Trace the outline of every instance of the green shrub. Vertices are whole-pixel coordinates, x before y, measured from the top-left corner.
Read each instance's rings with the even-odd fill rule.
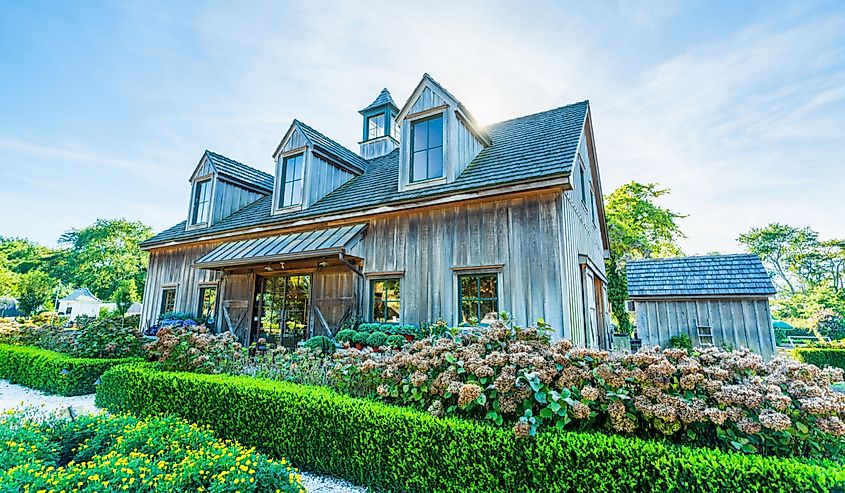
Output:
[[[378,323],[363,323],[358,326],[358,331],[367,333],[368,334],[378,330],[382,325]]]
[[[115,412],[129,412],[141,416],[174,413],[190,421],[212,426],[219,436],[253,446],[275,457],[288,457],[297,466],[322,474],[331,474],[374,489],[398,492],[526,493],[531,492],[695,492],[732,493],[843,492],[845,467],[829,461],[810,462],[745,455],[618,436],[557,430],[542,431],[533,438],[518,438],[510,430],[458,419],[442,419],[414,410],[341,395],[327,389],[244,377],[159,372],[146,365],[124,365],[107,371],[97,392],[97,405]]]
[[[693,347],[692,342],[688,334],[682,334],[670,337],[669,343],[671,348],[679,348],[683,349],[692,350]]]
[[[352,337],[352,342],[356,344],[366,344],[369,336],[368,332],[361,330],[363,331],[356,332]]]
[[[400,348],[404,346],[407,342],[404,336],[395,334],[388,336],[385,342],[387,345],[393,348]]]
[[[815,365],[819,367],[833,367],[845,369],[845,346],[840,348],[834,347],[819,347],[797,348],[793,350],[793,354],[796,359],[802,362]]]
[[[221,373],[230,372],[241,365],[241,360],[245,357],[244,350],[229,331],[218,334],[211,334],[205,326],[170,326],[159,329],[156,341],[146,346],[150,356],[158,361],[163,369],[179,371],[191,371],[201,373]]]
[[[138,357],[144,356],[143,345],[144,339],[138,326],[127,322],[119,317],[103,317],[89,320],[78,329],[70,332],[71,336],[68,342],[68,347],[61,351],[74,357],[103,358]]]
[[[0,344],[0,377],[13,383],[54,394],[69,396],[81,395],[94,393],[96,380],[110,367],[124,363],[141,361],[135,358],[119,359],[102,359],[74,358],[57,352],[31,347],[4,345]]]
[[[15,444],[0,451],[0,492],[69,491],[147,492],[212,491],[220,493],[280,491],[294,493],[302,492],[299,476],[285,461],[275,461],[237,444],[224,442],[214,437],[211,431],[172,417],[158,417],[142,420],[128,416],[84,415],[73,420],[51,417],[40,421],[26,415],[14,414],[0,421],[0,440],[5,444]]]
[[[370,334],[367,339],[366,344],[372,347],[377,347],[384,346],[387,338],[387,334],[381,331],[375,331]]]
[[[337,342],[342,343],[351,342],[354,335],[356,331],[349,329],[343,329],[336,334],[336,338]]]
[[[303,345],[307,348],[315,350],[319,350],[322,354],[326,355],[330,355],[334,353],[336,349],[335,343],[329,338],[325,336],[314,336],[306,341]]]

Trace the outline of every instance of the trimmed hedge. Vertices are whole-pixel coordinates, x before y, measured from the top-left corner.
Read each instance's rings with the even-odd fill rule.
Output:
[[[793,350],[794,357],[802,362],[815,365],[820,367],[829,366],[845,369],[845,349],[833,348],[797,348]]]
[[[212,426],[220,436],[253,446],[276,457],[286,457],[305,470],[336,476],[380,490],[411,492],[681,492],[845,492],[845,467],[839,464],[749,456],[706,449],[675,446],[662,442],[599,434],[556,431],[541,432],[535,439],[520,439],[510,430],[464,420],[435,418],[422,412],[338,394],[328,389],[246,377],[160,372],[147,364],[113,367],[102,376],[96,399],[97,405],[118,412],[128,412],[142,416],[174,413],[187,420]]]
[[[115,365],[143,361],[137,358],[104,359],[74,358],[57,352],[31,347],[0,344],[0,378],[34,389],[65,396],[73,396],[95,393],[95,382],[106,370]]]

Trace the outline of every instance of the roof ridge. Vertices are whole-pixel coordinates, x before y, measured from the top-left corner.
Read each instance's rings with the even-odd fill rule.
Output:
[[[690,255],[684,256],[651,258],[637,259],[633,259],[628,263],[663,261],[686,260],[716,258],[750,256],[759,258],[758,254],[741,252],[739,253],[715,254]]]
[[[257,172],[268,176],[272,178],[273,175],[255,167],[236,160],[224,155],[217,152],[206,149],[205,152],[212,155],[222,158],[237,164],[251,169]]]
[[[583,105],[589,105],[589,98],[584,100],[537,112],[515,117],[486,125],[483,129],[486,131],[496,126],[522,119],[538,116],[576,106]]]
[[[357,152],[353,151],[344,145],[308,124],[298,119],[294,118],[294,124],[301,126],[307,131],[314,132],[318,136],[327,140],[330,144],[335,145],[343,149],[362,161],[363,163],[367,163],[367,160],[360,156]],[[352,164],[358,165],[361,163],[349,163]],[[321,144],[314,142],[316,146]],[[344,156],[336,156],[340,158],[344,158]],[[333,149],[325,149],[329,151]]]

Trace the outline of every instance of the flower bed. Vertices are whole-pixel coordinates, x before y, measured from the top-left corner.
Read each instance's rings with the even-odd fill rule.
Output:
[[[110,367],[121,364],[142,361],[138,358],[108,359],[75,358],[59,353],[38,348],[0,344],[0,378],[31,388],[65,396],[74,396],[94,393],[96,380]]]
[[[210,425],[221,436],[256,447],[276,457],[288,457],[295,464],[318,473],[329,474],[378,489],[409,492],[612,492],[704,491],[709,492],[841,492],[845,479],[845,467],[828,461],[809,462],[737,454],[707,449],[672,445],[665,442],[552,429],[540,432],[533,438],[520,438],[508,429],[465,420],[437,418],[422,412],[342,395],[328,389],[253,378],[158,371],[148,364],[116,366],[104,374],[97,393],[97,404],[110,410],[144,416],[174,413],[190,421]]]
[[[148,492],[157,491],[212,491],[220,493],[275,491],[289,493],[303,493],[298,473],[283,461],[275,461],[237,444],[216,439],[210,430],[173,418],[154,418],[142,420],[127,416],[82,416],[74,420],[54,418],[33,420],[24,415],[10,415],[0,420],[0,474],[0,490],[20,492],[75,491],[83,492],[106,491]]]
[[[793,351],[793,355],[800,361],[822,367],[832,367],[845,369],[845,344],[841,343],[837,345],[830,345],[830,347],[815,347],[797,348]]]
[[[138,328],[138,317],[108,317],[94,318],[81,316],[76,319],[74,328],[66,329],[49,325],[35,325],[12,322],[0,322],[0,344],[30,346],[62,353],[73,357],[86,358],[115,358],[140,357],[144,355],[142,347],[143,339]]]

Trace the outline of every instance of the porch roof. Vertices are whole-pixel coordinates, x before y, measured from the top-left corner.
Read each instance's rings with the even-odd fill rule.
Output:
[[[223,243],[193,263],[194,267],[210,269],[222,267],[263,263],[306,258],[344,253],[362,238],[366,223],[346,226],[306,231],[275,236],[264,237]]]

